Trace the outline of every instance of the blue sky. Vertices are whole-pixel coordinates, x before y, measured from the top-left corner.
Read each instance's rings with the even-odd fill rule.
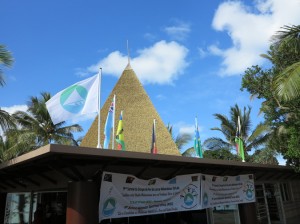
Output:
[[[229,107],[237,104],[241,107],[251,105],[253,126],[262,121],[263,117],[258,115],[260,104],[258,100],[250,101],[248,92],[240,92],[242,74],[246,68],[256,64],[268,66],[267,62],[258,55],[267,52],[271,35],[285,25],[300,24],[300,0],[221,1],[217,0],[205,1],[194,0],[184,1],[179,0],[165,1],[112,0],[108,1],[98,0],[49,1],[29,0],[20,1],[14,0],[3,0],[0,4],[0,20],[1,26],[0,43],[5,45],[13,54],[15,62],[11,69],[5,70],[7,86],[0,88],[0,107],[11,112],[25,109],[30,96],[38,96],[44,91],[54,94],[79,81],[95,74],[100,65],[103,69],[101,100],[103,104],[127,64],[127,39],[129,43],[131,64],[165,124],[172,124],[176,132],[194,132],[194,119],[197,115],[202,140],[215,136],[220,136],[218,132],[209,129],[220,125],[213,117],[214,112],[229,115]],[[87,131],[96,115],[92,115],[77,121]]]

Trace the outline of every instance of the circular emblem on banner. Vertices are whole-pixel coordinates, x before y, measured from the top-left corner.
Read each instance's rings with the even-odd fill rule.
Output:
[[[75,114],[81,111],[85,103],[87,96],[88,92],[87,89],[82,86],[78,85],[74,85],[66,89],[61,93],[60,98],[60,103],[63,108],[67,111]]]
[[[249,201],[254,199],[254,189],[253,182],[247,181],[244,185],[244,192],[247,200],[249,200]]]
[[[186,188],[185,188],[183,192],[179,197],[183,199],[183,203],[182,207],[188,209],[195,207],[197,204],[197,197],[198,193],[197,192],[197,187],[195,185],[191,184]]]
[[[112,197],[111,197],[107,199],[106,200],[104,203],[102,211],[102,214],[107,217],[107,216],[111,216],[114,212],[116,208],[116,200]]]

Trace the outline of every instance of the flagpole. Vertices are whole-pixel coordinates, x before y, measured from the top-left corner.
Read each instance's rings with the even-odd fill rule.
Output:
[[[130,57],[129,46],[128,39],[127,41],[127,45],[128,59],[128,64],[130,64]]]
[[[116,96],[115,94],[113,99],[114,103],[113,118],[112,125],[113,129],[112,134],[113,134],[112,141],[112,149],[114,149],[115,134],[115,118],[116,104]]]
[[[100,95],[101,90],[100,87],[101,89],[101,84],[102,72],[102,68],[100,67],[98,74],[99,78],[98,76],[99,80],[98,87],[98,111],[99,109],[98,114],[98,141],[97,148],[101,148],[100,139],[100,126],[101,122],[100,119],[101,107],[100,109],[101,105],[101,93]]]
[[[154,129],[155,143],[154,151],[155,149],[154,154],[157,154],[157,147],[156,143],[157,145],[156,136],[156,121],[154,118],[153,123]]]
[[[194,149],[196,152],[198,158],[200,158],[200,155],[198,151],[197,143],[198,139],[197,138],[197,133],[196,135],[198,126],[197,120],[197,116],[195,116],[195,135],[194,139],[195,137],[194,142],[195,140],[194,144],[194,148],[196,149]]]

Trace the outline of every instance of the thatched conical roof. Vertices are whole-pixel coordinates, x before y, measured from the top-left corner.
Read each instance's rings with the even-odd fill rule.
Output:
[[[127,151],[145,152],[150,153],[152,134],[152,129],[153,119],[156,119],[156,143],[158,150],[158,154],[181,155],[177,147],[151,101],[130,65],[129,63],[103,106],[101,110],[101,145],[103,146],[104,135],[103,134],[104,127],[109,107],[112,101],[114,94],[116,95],[116,107],[115,130],[116,133],[120,113],[123,109],[123,125],[126,150]],[[97,147],[98,131],[98,115],[82,141],[81,146],[93,147]],[[111,148],[111,142],[109,147]],[[115,144],[115,149],[116,147],[116,141]]]

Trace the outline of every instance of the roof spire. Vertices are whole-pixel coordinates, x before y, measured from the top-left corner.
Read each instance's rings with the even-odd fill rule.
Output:
[[[129,46],[128,39],[127,41],[127,45],[128,59],[128,64],[130,64],[130,57]]]
[[[129,48],[128,39],[127,41],[127,47],[128,59],[128,63],[125,69],[126,70],[131,70],[132,69],[130,63],[130,59]]]

